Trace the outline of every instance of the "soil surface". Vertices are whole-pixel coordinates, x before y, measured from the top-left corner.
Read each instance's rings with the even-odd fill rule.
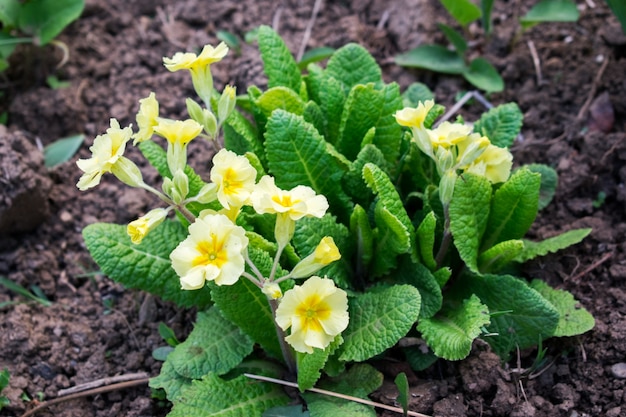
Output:
[[[100,379],[139,372],[155,377],[162,364],[151,357],[153,349],[164,344],[156,328],[163,321],[183,340],[189,332],[195,311],[183,311],[139,291],[126,290],[101,274],[83,245],[81,229],[94,222],[128,223],[152,207],[150,198],[106,177],[97,189],[81,193],[74,187],[81,174],[74,163],[77,157],[88,157],[93,138],[106,130],[110,116],[118,119],[122,126],[133,123],[139,100],[155,90],[165,116],[176,117],[185,114],[183,97],[194,93],[187,74],[167,72],[160,59],[181,50],[195,50],[206,43],[217,44],[216,31],[227,30],[241,37],[262,23],[274,26],[295,55],[300,49],[313,9],[313,0],[177,1],[173,0],[103,1],[88,0],[83,16],[59,37],[70,49],[69,63],[55,70],[60,54],[54,47],[23,49],[13,58],[12,68],[3,79],[3,110],[8,111],[8,128],[0,127],[0,275],[27,288],[39,288],[51,302],[50,306],[28,301],[0,285],[0,303],[17,301],[0,309],[0,368],[10,370],[10,385],[3,393],[11,402],[0,414],[17,417],[42,401],[54,399],[62,389]],[[516,21],[535,2],[530,0],[495,1],[493,36],[485,43],[478,26],[468,28],[478,41],[473,50],[491,60],[505,78],[506,91],[488,97],[495,104],[517,101],[525,116],[523,138],[512,147],[516,163],[542,162],[557,168],[560,180],[554,201],[539,214],[530,238],[545,238],[572,228],[593,227],[593,233],[581,244],[527,265],[526,275],[570,291],[596,318],[596,328],[579,338],[547,341],[546,363],[538,370],[528,371],[538,351],[528,350],[504,364],[483,343],[476,343],[469,359],[453,363],[440,361],[424,372],[410,373],[412,410],[435,416],[608,416],[626,416],[626,187],[626,38],[603,1],[577,1],[582,15],[577,23],[541,24],[518,36]],[[397,81],[403,88],[415,81],[424,82],[434,91],[438,102],[451,107],[458,93],[472,88],[459,78],[395,67],[392,56],[425,42],[444,42],[435,22],[450,22],[437,0],[363,1],[322,2],[306,47],[329,46],[338,48],[348,42],[362,43],[382,64],[386,82]],[[152,398],[146,383],[137,386],[67,401],[39,411],[38,416],[164,416],[169,411],[165,402]],[[216,85],[233,84],[243,93],[249,85],[265,85],[256,45],[243,43],[241,53],[233,52],[215,68]],[[43,168],[41,146],[75,133],[85,133],[86,142],[72,160],[50,170]],[[379,401],[393,404],[396,396],[392,383],[387,383],[372,397]],[[200,167],[211,157],[211,147],[196,146],[192,160]],[[466,120],[474,120],[484,109],[476,102],[461,110]],[[398,371],[408,371],[403,364],[382,363],[380,367],[391,380]],[[44,81],[52,73],[70,86],[51,90]],[[156,174],[146,169],[146,182],[156,184]]]

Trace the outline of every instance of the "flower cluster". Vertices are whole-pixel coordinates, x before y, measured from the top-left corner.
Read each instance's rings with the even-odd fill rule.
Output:
[[[451,201],[455,181],[460,173],[466,172],[484,176],[492,183],[498,183],[506,181],[509,177],[512,165],[512,155],[508,149],[498,147],[492,144],[488,138],[478,133],[473,133],[470,124],[444,122],[433,129],[426,128],[425,123],[429,112],[433,107],[435,103],[431,100],[419,103],[417,108],[405,108],[395,114],[397,123],[410,128],[412,133],[414,142],[420,150],[434,161],[441,179],[439,186],[440,198],[445,206]]]
[[[227,85],[218,99],[213,99],[213,81],[210,64],[220,61],[229,50],[223,42],[215,48],[206,45],[200,55],[178,52],[171,58],[163,58],[164,66],[170,71],[189,70],[197,94],[202,100],[204,107],[190,98],[186,102],[190,119],[173,120],[159,116],[159,103],[154,92],[139,101],[139,110],[136,116],[137,131],[133,132],[132,125],[122,129],[114,118],[107,132],[94,140],[91,158],[78,160],[77,164],[84,173],[77,185],[83,191],[98,185],[104,173],[111,173],[128,185],[144,189],[157,195],[168,207],[154,209],[126,226],[131,243],[138,244],[167,217],[170,211],[176,210],[189,220],[188,235],[170,254],[172,267],[178,276],[182,290],[199,290],[209,281],[219,286],[234,284],[242,277],[251,281],[266,295],[276,314],[276,324],[283,332],[292,329],[284,340],[299,352],[313,353],[313,348],[324,349],[348,325],[347,294],[330,279],[312,275],[341,257],[332,237],[324,237],[312,253],[305,257],[286,275],[277,277],[280,257],[294,235],[296,222],[304,217],[323,217],[329,206],[325,196],[316,194],[310,187],[301,185],[289,190],[280,189],[272,176],[264,175],[257,181],[257,171],[246,157],[222,148],[214,156],[209,182],[198,191],[190,192],[190,179],[186,173],[188,144],[198,137],[215,140],[221,126],[234,110],[236,99],[236,88]],[[248,255],[249,238],[245,229],[236,222],[245,206],[259,214],[272,214],[276,216],[274,235],[277,245],[273,267],[269,276],[263,276]],[[123,155],[127,144],[133,138],[133,146],[150,140],[156,135],[164,139],[166,144],[166,161],[170,176],[165,177],[160,191],[144,183],[139,167]],[[309,278],[305,283],[283,293],[280,284],[283,280]],[[191,203],[203,205],[203,210],[191,209]]]

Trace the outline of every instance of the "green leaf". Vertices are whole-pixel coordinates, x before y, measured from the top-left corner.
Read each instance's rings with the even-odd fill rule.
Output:
[[[35,291],[32,292],[25,288],[19,284],[3,276],[0,276],[0,285],[32,301],[34,301],[46,307],[53,305],[45,296],[45,294],[36,295]],[[32,288],[35,286],[31,286],[31,290]]]
[[[284,406],[274,407],[265,411],[262,415],[262,417],[310,417],[310,414],[308,410],[303,410],[303,405],[292,405],[290,406]]]
[[[83,142],[85,137],[83,134],[76,135],[60,139],[51,143],[44,147],[44,163],[47,168],[52,168],[65,162],[72,158]]]
[[[7,368],[4,368],[0,373],[0,392],[5,389],[8,385],[9,384],[10,374]]]
[[[351,203],[341,188],[340,181],[345,169],[340,160],[330,153],[323,138],[312,125],[304,121],[302,117],[277,109],[268,120],[266,134],[266,146],[269,171],[276,177],[276,185],[284,189],[291,189],[299,185],[311,186],[317,193],[326,195],[333,212],[343,220],[347,220],[351,209]]]
[[[264,348],[266,352],[278,358],[282,358],[282,353],[278,342],[273,315],[266,296],[253,283],[246,279],[239,279],[236,284],[229,286],[213,286],[211,293],[214,301],[221,311],[223,315]],[[272,259],[268,254],[253,247],[249,247],[249,256],[265,276],[269,275],[268,265],[271,269]]]
[[[452,200],[449,206],[450,228],[455,244],[461,258],[471,271],[478,272],[477,260],[479,252],[480,243],[486,227],[490,209],[491,191],[491,185],[485,177],[466,173],[457,179]]]
[[[456,308],[446,308],[433,318],[425,319],[420,319],[417,328],[422,334],[424,339],[437,356],[449,360],[461,360],[468,356],[474,339],[481,334],[481,329],[490,323],[489,310],[478,297],[472,295]]]
[[[571,230],[556,236],[544,240],[539,242],[533,242],[528,240],[524,240],[524,250],[519,256],[515,258],[515,261],[522,263],[535,258],[539,256],[543,256],[549,253],[553,253],[578,243],[582,241],[591,231],[591,228],[585,228],[583,229],[579,229]]]
[[[618,19],[621,25],[624,34],[626,35],[626,3],[621,0],[606,0],[609,6],[615,15]]]
[[[403,415],[406,417],[409,403],[409,386],[407,377],[405,373],[401,372],[395,378],[394,382],[398,390],[398,394],[397,401],[402,407],[403,411]]]
[[[394,59],[396,64],[400,66],[420,68],[442,73],[459,75],[464,73],[468,69],[462,57],[456,52],[439,45],[422,45],[400,55],[396,55]]]
[[[378,83],[382,83],[382,72],[376,61],[366,49],[357,44],[349,43],[336,51],[329,60],[326,69],[326,73],[340,82],[343,87],[344,94],[347,94],[355,86],[359,84]]]
[[[410,84],[409,86],[402,95],[404,107],[418,107],[419,102],[423,102],[429,100],[433,100],[434,96],[433,92],[424,84],[417,82]]]
[[[507,103],[496,107],[483,114],[479,120],[474,125],[474,131],[489,138],[492,144],[501,147],[510,147],[519,133],[522,125],[523,115],[516,103]]]
[[[320,107],[316,102],[312,101],[308,101],[305,105],[302,115],[305,121],[309,123],[314,126],[319,133],[324,136],[326,132],[326,118],[323,112]]]
[[[286,87],[296,92],[299,92],[302,80],[300,71],[291,53],[282,39],[273,29],[268,26],[263,25],[259,27],[258,38],[259,48],[264,65],[264,71],[268,78],[268,88],[282,86]]]
[[[479,255],[478,266],[481,273],[494,273],[499,271],[505,267],[518,256],[524,250],[524,243],[520,240],[509,240],[498,243],[492,247]]]
[[[406,360],[412,369],[416,371],[421,371],[425,370],[435,363],[439,358],[428,348],[424,353],[423,347],[426,347],[424,343],[424,346],[411,346],[403,349],[403,352],[405,355]]]
[[[361,294],[349,300],[349,307],[350,321],[348,327],[343,333],[344,343],[341,348],[340,360],[347,361],[363,361],[371,358],[396,344],[399,339],[407,334],[417,319],[420,308],[420,295],[416,288],[410,285],[396,285],[380,291]]]
[[[266,410],[272,407],[283,405],[289,403],[289,398],[279,385],[254,381],[242,375],[227,381],[210,372],[201,380],[194,380],[191,385],[183,390],[180,397],[167,417],[199,417],[203,416],[224,417],[259,416]]]
[[[182,307],[195,307],[202,308],[211,304],[209,288],[190,291],[181,290],[179,278],[172,268],[169,256],[176,246],[187,237],[187,230],[180,223],[167,220],[148,234],[139,245],[132,244],[124,226],[104,223],[91,224],[83,229],[83,237],[88,250],[103,272],[111,278],[129,288],[137,288],[157,295]]]
[[[304,70],[309,64],[321,61],[328,58],[333,55],[336,49],[329,47],[320,47],[311,49],[304,53],[301,59],[298,63],[299,70]]]
[[[17,25],[17,23],[21,9],[21,4],[19,0],[0,0],[0,22],[2,23],[3,29],[7,28],[11,28]]]
[[[430,211],[424,218],[420,224],[416,232],[418,247],[421,258],[424,263],[430,270],[434,270],[437,265],[434,256],[435,234],[437,221],[434,212]]]
[[[482,245],[483,250],[487,249],[500,242],[522,238],[532,226],[538,211],[538,202],[541,176],[527,169],[521,168],[514,173],[494,194],[486,230]]]
[[[491,16],[494,0],[481,0],[480,5],[482,13],[482,18],[481,18],[483,30],[487,35],[491,34],[492,30],[492,25]]]
[[[321,109],[326,119],[326,132],[325,136],[327,141],[332,144],[336,143],[338,136],[346,94],[340,81],[330,76],[317,65],[308,65],[309,75],[305,78],[311,100],[317,102]]]
[[[326,349],[321,349],[315,348],[312,354],[297,352],[297,368],[298,370],[297,381],[300,392],[303,392],[313,387],[319,379],[321,375],[321,371],[329,357],[343,342],[341,335],[338,335]]]
[[[454,47],[458,54],[464,54],[467,49],[467,43],[461,34],[459,33],[451,27],[442,23],[437,23],[438,28],[442,31],[448,40]]]
[[[164,389],[168,400],[173,403],[177,402],[180,398],[183,391],[192,384],[192,379],[184,377],[176,372],[170,361],[166,360],[162,366],[158,376],[150,379],[149,384],[150,388],[155,389]]]
[[[241,52],[241,43],[238,37],[233,33],[223,30],[218,30],[216,33],[216,37],[221,41],[227,44],[229,48],[234,50],[239,53]]]
[[[524,281],[509,275],[485,275],[463,274],[450,290],[450,296],[462,299],[474,294],[488,307],[491,314],[491,323],[486,329],[491,333],[497,333],[484,338],[499,356],[504,357],[512,350],[518,348],[523,349],[536,345],[540,340],[553,336],[559,320],[559,313],[550,303]]]
[[[520,19],[520,23],[525,30],[540,23],[545,22],[576,22],[579,17],[579,12],[575,3],[570,0],[541,0],[531,8],[527,14]]]
[[[329,265],[317,272],[316,275],[323,276],[327,275],[337,283],[341,287],[345,288],[350,285],[352,276],[352,267],[351,262],[353,250],[350,233],[347,227],[342,224],[337,222],[335,217],[327,213],[323,218],[307,217],[303,218],[296,222],[294,238],[292,242],[299,255],[303,258],[314,252],[321,239],[327,236],[332,237],[341,255],[341,259],[333,262]]]
[[[464,78],[473,85],[489,93],[496,92],[500,92],[504,90],[504,81],[494,66],[483,57],[478,57],[471,61],[468,69],[463,74]]]
[[[522,166],[533,172],[541,174],[541,182],[539,194],[538,210],[541,210],[547,206],[552,200],[555,194],[556,189],[558,185],[558,175],[555,169],[547,165],[541,164],[530,164]]]
[[[546,283],[536,279],[530,282],[530,287],[536,290],[556,308],[560,316],[558,324],[554,332],[554,336],[559,337],[569,337],[582,334],[592,329],[595,325],[595,321],[592,315],[584,308],[580,304],[569,292],[552,288]]]
[[[343,176],[343,187],[356,203],[366,207],[372,202],[373,194],[364,180],[362,174],[364,165],[371,162],[380,168],[386,167],[385,158],[381,150],[372,144],[366,144],[361,149],[350,167],[349,171]]]
[[[243,155],[247,152],[254,153],[265,165],[265,153],[262,141],[260,140],[256,131],[252,124],[239,112],[236,109],[226,120],[223,126],[224,146],[225,148],[234,152],[239,155]]]
[[[169,346],[174,347],[181,343],[177,338],[173,330],[163,322],[159,322],[158,326],[158,330],[159,334],[162,338]]]
[[[419,318],[428,318],[433,316],[441,309],[443,300],[441,287],[433,274],[423,265],[412,261],[410,256],[402,256],[398,269],[394,273],[395,282],[405,284],[409,284],[413,286],[419,291],[421,300],[420,314]]]
[[[186,340],[177,346],[174,351],[169,354],[168,359],[176,372],[186,378],[199,379],[210,372],[221,376],[234,368],[248,355],[252,352],[253,344],[252,340],[235,325],[224,318],[215,306],[204,312],[198,312],[196,322],[192,331]]]
[[[376,165],[367,162],[363,169],[363,177],[368,185],[378,197],[374,215],[376,226],[374,231],[376,246],[373,252],[378,255],[373,258],[373,262],[370,266],[370,277],[378,277],[383,275],[396,265],[396,256],[411,251],[411,244],[414,240],[415,233],[414,228],[398,194],[389,177]]]
[[[35,43],[39,45],[45,45],[51,41],[67,26],[72,22],[80,17],[85,4],[84,0],[32,0],[23,3],[20,12],[18,25],[22,31],[33,35],[36,39]]]
[[[466,26],[471,22],[481,17],[482,12],[476,5],[469,0],[440,0],[441,3],[455,20],[461,25]]]
[[[265,92],[256,100],[256,104],[266,117],[269,117],[275,109],[282,109],[291,113],[299,115],[302,115],[304,111],[304,103],[298,93],[286,87],[279,86],[271,88]]]
[[[373,234],[366,211],[361,206],[357,204],[350,218],[350,235],[354,239],[353,243],[356,251],[355,262],[355,273],[358,279],[362,279],[366,273],[367,266],[370,262],[373,256]]]

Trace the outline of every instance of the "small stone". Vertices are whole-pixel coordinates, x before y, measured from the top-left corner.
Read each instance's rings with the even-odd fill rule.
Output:
[[[606,417],[618,417],[622,415],[621,412],[621,408],[622,407],[618,406],[607,410],[606,414]]]
[[[618,364],[614,364],[611,368],[611,372],[614,377],[620,379],[626,379],[626,363],[616,363]]]
[[[64,210],[60,213],[60,220],[64,223],[68,223],[72,221],[73,217],[68,211]]]

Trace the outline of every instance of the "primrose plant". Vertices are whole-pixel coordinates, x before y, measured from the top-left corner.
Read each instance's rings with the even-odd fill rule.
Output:
[[[106,274],[127,286],[152,292],[183,307],[198,308],[194,330],[168,354],[159,376],[151,380],[152,388],[162,388],[173,405],[171,416],[198,416],[213,413],[229,416],[281,413],[323,415],[376,415],[371,405],[325,396],[312,388],[341,393],[361,402],[382,383],[382,374],[367,362],[372,358],[397,357],[421,371],[438,359],[459,360],[469,355],[474,339],[481,337],[505,360],[514,349],[531,347],[549,337],[578,335],[593,327],[593,319],[570,294],[514,275],[523,261],[578,243],[590,230],[573,230],[539,243],[523,239],[540,209],[548,203],[556,185],[556,172],[545,165],[530,165],[512,171],[513,159],[508,149],[521,128],[522,114],[514,103],[491,109],[472,125],[460,121],[436,123],[443,110],[426,87],[415,83],[402,94],[397,84],[383,82],[379,66],[364,48],[351,43],[335,51],[324,68],[310,63],[304,75],[280,37],[270,28],[262,25],[257,35],[269,89],[250,87],[246,95],[236,98],[233,86],[215,92],[210,68],[227,54],[226,45],[205,46],[200,54],[178,53],[163,61],[169,71],[188,70],[201,103],[186,98],[189,120],[161,118],[155,92],[140,100],[137,128],[123,127],[113,118],[106,133],[94,139],[91,158],[77,161],[84,174],[77,184],[82,191],[96,186],[104,173],[111,173],[124,183],[157,195],[164,203],[126,226],[100,223],[85,227],[83,234],[89,251]],[[202,137],[224,147],[214,154],[210,171],[201,178],[187,163],[187,147]],[[160,189],[145,183],[136,164],[123,155],[130,140],[164,178]],[[298,405],[285,406],[294,399],[266,378],[293,380],[299,389]]]

